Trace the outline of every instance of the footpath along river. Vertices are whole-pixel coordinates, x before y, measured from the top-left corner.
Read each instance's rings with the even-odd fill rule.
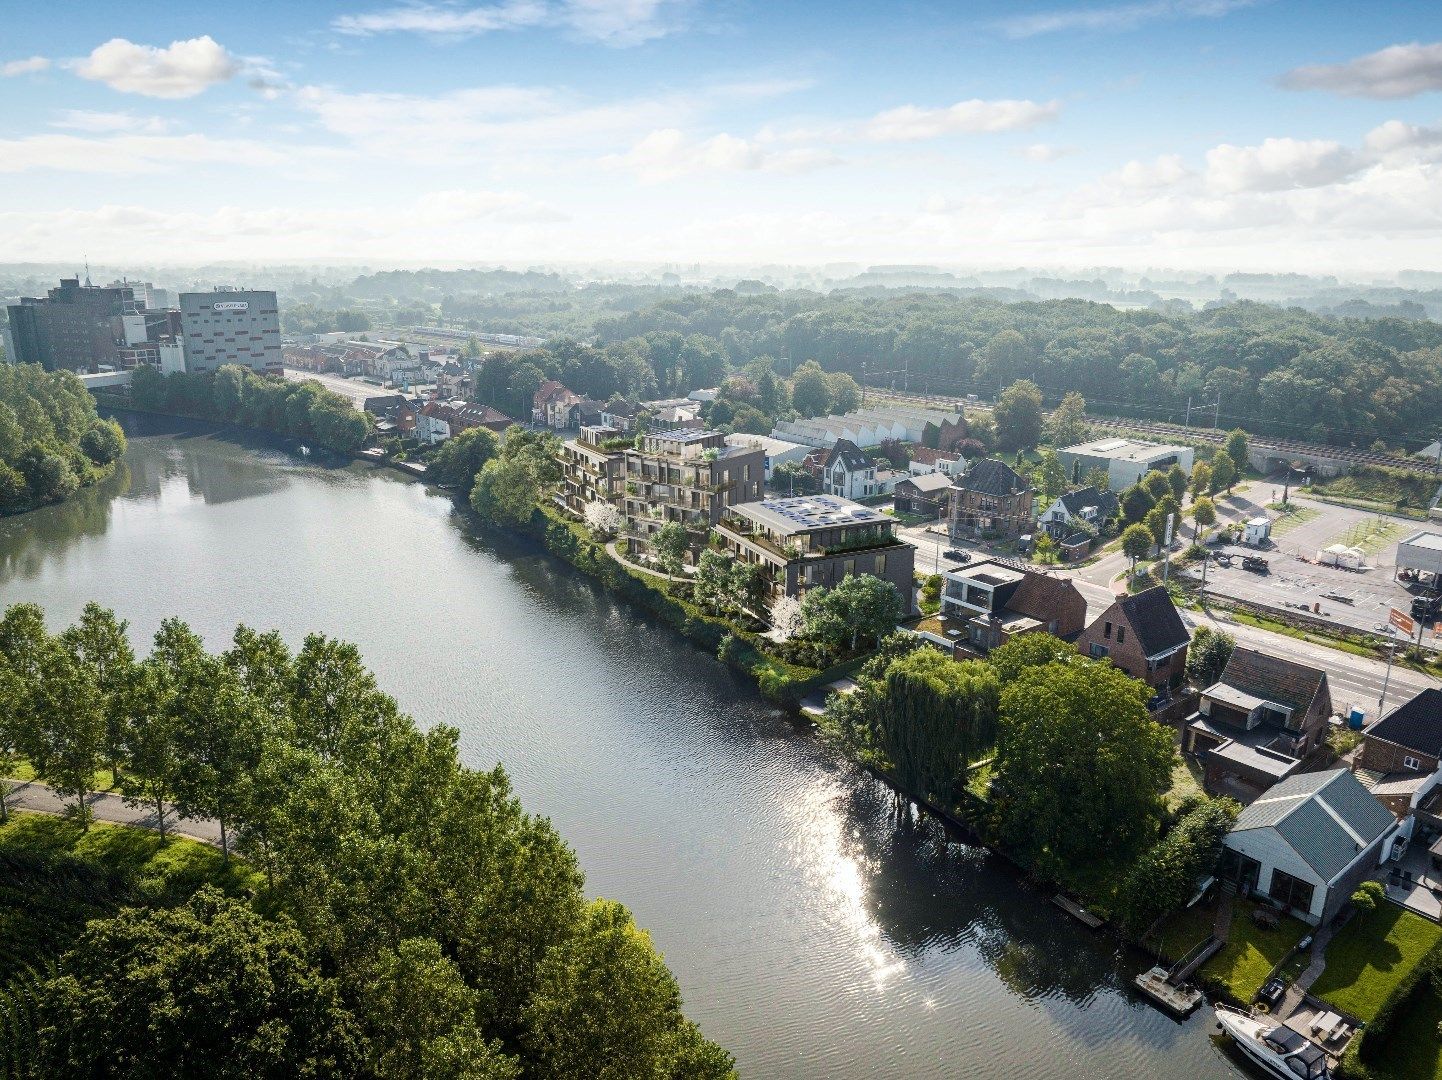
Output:
[[[1236,1076],[1239,1066],[1210,1040],[1206,1016],[1179,1025],[1137,1000],[1125,988],[1140,961],[1062,915],[988,852],[947,838],[937,826],[897,821],[887,788],[824,752],[805,728],[763,700],[747,682],[540,551],[476,538],[444,498],[392,473],[357,464],[327,467],[260,440],[177,421],[124,417],[133,439],[121,472],[66,504],[0,521],[0,604],[36,600],[59,629],[91,598],[118,611],[142,649],[165,616],[177,614],[219,647],[239,622],[280,630],[294,644],[313,629],[355,641],[382,683],[419,722],[457,726],[468,764],[505,764],[528,811],[549,816],[580,855],[590,892],[624,901],[652,936],[681,982],[687,1013],[734,1054],[745,1077],[1146,1078],[1200,1080]]]

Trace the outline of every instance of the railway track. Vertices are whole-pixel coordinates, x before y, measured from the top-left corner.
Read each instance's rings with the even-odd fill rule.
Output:
[[[1304,442],[1248,433],[1248,440],[1252,447],[1273,452],[1283,457],[1323,457],[1356,465],[1373,465],[1419,472],[1430,471],[1426,465],[1419,466],[1417,460],[1388,452]],[[1106,429],[1139,431],[1154,435],[1220,444],[1225,442],[1227,432],[1131,418],[1101,417],[1088,415],[1087,420],[1092,426]],[[936,406],[944,402],[958,407],[991,409],[991,403],[966,401],[953,396],[915,394],[869,385],[866,389],[877,391],[894,400]]]

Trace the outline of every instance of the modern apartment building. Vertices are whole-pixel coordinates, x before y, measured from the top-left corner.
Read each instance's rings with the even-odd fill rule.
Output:
[[[604,426],[586,426],[581,428],[578,438],[564,442],[561,453],[562,479],[562,493],[567,509],[578,516],[583,514],[587,504],[595,502],[619,503],[624,494],[625,446],[635,441],[619,428]]]
[[[97,372],[102,367],[121,367],[120,351],[125,341],[124,317],[138,311],[133,292],[128,286],[100,287],[73,278],[61,280],[58,287],[49,289],[45,298],[23,297],[18,304],[8,306],[9,327],[7,361],[17,363],[39,363],[48,370]]]
[[[896,537],[894,518],[840,496],[820,495],[740,503],[725,509],[713,531],[727,551],[743,561],[764,566],[771,583],[773,600],[782,596],[798,597],[812,587],[832,587],[849,575],[868,574],[891,582],[902,596],[904,613],[912,611],[915,548]]]
[[[721,432],[685,430],[644,434],[640,448],[624,450],[625,486],[621,502],[634,539],[644,540],[673,520],[702,535],[720,521],[724,508],[761,498],[764,480],[765,454],[761,448],[729,446]]]
[[[260,373],[281,374],[282,356],[276,292],[219,288],[209,292],[181,293],[179,298],[181,326],[188,370],[192,372],[213,371],[226,364],[245,365]]]

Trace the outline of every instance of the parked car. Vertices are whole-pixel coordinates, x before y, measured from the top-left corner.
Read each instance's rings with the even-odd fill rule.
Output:
[[[943,552],[944,557],[952,561],[965,562],[969,562],[971,558],[970,553],[964,550],[952,548]]]
[[[1269,573],[1269,564],[1267,560],[1256,556],[1244,556],[1241,561],[1241,566],[1243,570],[1261,574],[1265,574]]]

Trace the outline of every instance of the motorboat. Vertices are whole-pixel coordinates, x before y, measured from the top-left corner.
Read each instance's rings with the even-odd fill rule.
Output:
[[[1215,1006],[1215,1016],[1222,1029],[1245,1055],[1272,1076],[1284,1080],[1332,1080],[1326,1053],[1322,1047],[1305,1036],[1270,1017],[1254,1015],[1223,1005]]]

